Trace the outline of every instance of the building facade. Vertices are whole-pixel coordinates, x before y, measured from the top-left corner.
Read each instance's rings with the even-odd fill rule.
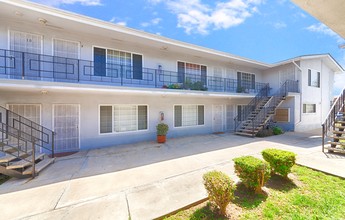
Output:
[[[334,75],[343,72],[342,68],[329,54],[303,56],[273,64],[268,64],[174,40],[37,4],[18,0],[0,2],[1,19],[0,30],[0,105],[48,128],[56,132],[55,147],[57,152],[62,152],[109,146],[142,141],[154,140],[156,136],[156,125],[163,120],[170,127],[168,138],[191,135],[233,131],[235,127],[234,119],[245,106],[265,87],[269,86],[271,95],[280,90],[286,81],[295,81],[299,89],[289,93],[285,100],[275,109],[276,114],[271,120],[286,130],[297,131],[319,128],[330,107],[333,96]]]

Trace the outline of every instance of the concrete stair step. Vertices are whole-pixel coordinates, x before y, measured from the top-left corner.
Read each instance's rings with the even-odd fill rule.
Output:
[[[44,159],[35,165],[35,173],[37,174],[47,167],[51,164],[54,163],[55,159],[56,158],[46,158]],[[32,173],[32,168],[27,168],[23,173],[23,175],[31,175]]]
[[[345,146],[345,142],[337,142],[333,141],[329,141],[326,143],[333,145]]]
[[[31,162],[27,161],[22,159],[22,160],[15,162],[6,167],[6,169],[15,169],[24,168],[31,165]],[[39,154],[35,156],[35,161],[39,159],[40,159],[44,158],[45,154],[43,153],[44,154]]]
[[[345,136],[328,136],[329,138],[334,139],[345,140]]]
[[[325,146],[324,149],[327,149],[325,150],[336,152],[345,153],[345,148],[336,148],[329,146]]]
[[[30,150],[26,152],[21,151],[19,152],[14,152],[10,154],[8,154],[4,156],[0,157],[0,163],[8,163],[18,158],[23,159],[23,158],[27,158],[32,152],[32,150]]]
[[[248,136],[252,137],[254,135],[250,133],[240,132],[235,132],[235,134],[239,135]]]
[[[333,130],[332,133],[335,134],[345,134],[345,131],[341,131]]]

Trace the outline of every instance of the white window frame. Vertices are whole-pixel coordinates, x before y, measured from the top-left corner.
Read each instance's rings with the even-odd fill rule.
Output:
[[[174,104],[173,107],[173,128],[176,129],[183,129],[197,127],[201,127],[205,126],[206,123],[205,119],[206,109],[204,104]],[[204,124],[200,125],[196,124],[198,125],[184,126],[183,127],[183,122],[184,121],[182,121],[182,125],[179,127],[175,127],[175,106],[182,106],[182,120],[183,120],[183,112],[183,106],[203,106],[204,108],[204,113],[203,118]],[[198,110],[197,113],[198,114]],[[197,116],[198,119],[198,115]]]
[[[255,89],[256,85],[257,79],[257,74],[255,73],[250,72],[246,71],[236,70],[236,80],[238,80],[237,77],[237,73],[240,72],[241,74],[241,85],[243,81],[242,76],[243,73],[253,75],[255,76],[254,85],[255,85],[254,88],[255,91],[256,87]],[[249,89],[253,90],[253,88],[251,88]]]
[[[321,77],[322,77],[321,75],[321,71],[309,68],[307,70],[307,83],[308,87],[317,88],[321,88],[322,84],[320,83],[322,82]],[[309,87],[309,69],[311,72],[311,76],[314,72],[314,74],[318,74],[318,73],[320,74],[320,78],[318,83],[319,85],[320,86],[316,86],[310,85]]]
[[[9,109],[9,106],[12,105],[25,105],[23,106],[28,105],[37,105],[39,106],[39,110],[40,120],[38,123],[40,124],[38,125],[42,125],[42,104],[38,103],[23,103],[25,104],[21,103],[7,103],[6,106],[7,109]],[[23,117],[25,117],[24,115]],[[30,118],[29,120],[31,120]]]
[[[236,114],[235,117],[237,117],[239,113],[238,110],[238,106],[242,106],[241,109],[243,106],[247,106],[249,104],[236,104],[236,109],[235,110]],[[242,116],[241,115],[241,117],[242,117]],[[244,121],[244,120],[243,119],[243,121]],[[242,122],[242,121],[241,120],[241,122]]]
[[[92,48],[92,60],[94,63],[94,48],[98,48],[105,49],[106,51],[106,65],[108,62],[108,56],[107,51],[110,50],[122,52],[129,53],[131,54],[131,67],[133,67],[133,54],[141,55],[142,57],[142,63],[143,69],[145,65],[144,64],[144,54],[136,52],[129,51],[118,49],[108,47],[93,45]]]
[[[81,51],[81,45],[80,47],[81,43],[80,42],[71,40],[68,40],[60,38],[54,38],[53,36],[52,41],[52,56],[54,56],[54,40],[67,41],[65,42],[77,43],[78,45],[78,58],[67,58],[70,59],[80,59]]]
[[[317,104],[315,103],[303,103],[302,106],[302,113],[307,115],[310,114],[309,115],[313,114],[317,114]],[[305,112],[303,111],[304,107],[304,105],[315,105],[315,112],[310,112],[309,114],[309,112]]]
[[[147,104],[101,104],[99,105],[98,106],[98,135],[102,135],[100,136],[107,135],[118,135],[127,134],[140,133],[149,131],[150,125],[150,119],[149,115],[150,115],[149,109],[149,105]],[[147,129],[141,130],[128,131],[118,132],[115,131],[114,122],[114,106],[137,106],[135,107],[142,106],[146,106],[147,108]],[[102,106],[111,106],[112,108],[112,132],[106,133],[101,133],[100,128],[100,107]],[[137,122],[138,124],[138,119]],[[138,115],[138,112],[137,113]]]
[[[207,65],[199,63],[186,61],[180,60],[176,60],[176,72],[178,72],[178,62],[181,62],[185,64],[185,69],[186,71],[186,66],[187,62],[189,64],[198,65],[200,66],[200,70],[199,75],[201,75],[201,66],[205,66],[206,68],[206,75],[208,76],[209,71],[209,67]]]

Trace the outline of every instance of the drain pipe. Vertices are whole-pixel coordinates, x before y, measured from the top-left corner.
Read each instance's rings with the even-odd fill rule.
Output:
[[[302,110],[303,112],[302,104],[303,106],[302,101],[302,93],[300,90],[300,110],[299,112],[300,116],[299,121],[294,124],[296,125],[298,124],[301,123],[302,119]],[[301,74],[300,75],[300,86],[301,84],[300,88],[301,87],[300,89],[302,89],[302,69],[297,64],[294,59],[292,62],[295,66],[299,70]]]

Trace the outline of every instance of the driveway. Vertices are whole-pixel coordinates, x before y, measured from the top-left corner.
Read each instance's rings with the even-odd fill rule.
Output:
[[[234,173],[232,158],[244,155],[252,155],[260,157],[260,152],[266,148],[277,148],[289,150],[298,154],[297,163],[345,178],[345,156],[321,153],[321,137],[316,133],[297,133],[289,132],[282,135],[265,138],[250,138],[238,136],[231,134],[215,134],[169,139],[166,144],[158,144],[154,142],[145,142],[79,152],[73,155],[59,158],[36,178],[32,180],[24,180],[12,179],[0,186],[0,198],[2,210],[1,217],[5,219],[134,219],[151,219],[159,217],[194,203],[206,199],[206,194],[202,182],[202,175],[209,170],[217,169],[226,172],[236,181],[237,177]]]

